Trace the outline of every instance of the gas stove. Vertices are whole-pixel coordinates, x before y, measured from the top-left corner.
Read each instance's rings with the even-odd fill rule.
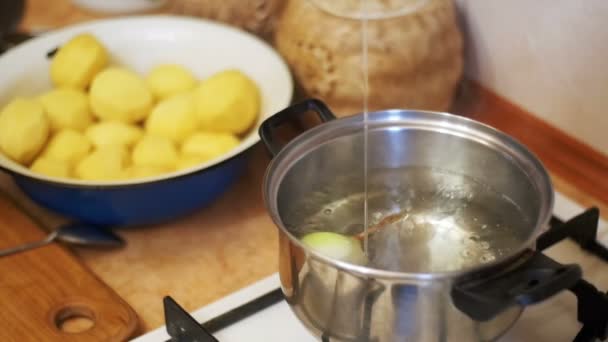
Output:
[[[551,221],[551,229],[537,239],[537,249],[547,250],[547,254],[562,262],[573,262],[582,266],[584,277],[572,288],[543,303],[526,308],[522,317],[499,341],[509,342],[526,340],[558,342],[563,341],[586,342],[607,340],[608,336],[608,296],[604,291],[608,289],[608,279],[597,270],[608,266],[602,264],[608,261],[608,223],[599,219],[599,212],[596,208],[584,209],[558,192],[555,203],[555,215]],[[166,326],[157,329],[134,340],[136,342],[169,341],[179,342],[194,341],[206,342],[211,341],[231,342],[242,341],[276,341],[311,342],[316,340],[297,319],[283,299],[278,274],[274,274],[190,314],[185,311],[170,296],[164,299]]]

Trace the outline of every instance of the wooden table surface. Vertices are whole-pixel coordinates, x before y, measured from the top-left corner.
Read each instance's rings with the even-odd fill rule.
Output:
[[[139,315],[142,323],[141,333],[163,325],[162,296],[171,295],[189,311],[198,308],[277,271],[277,239],[275,228],[263,207],[260,190],[263,173],[268,161],[261,148],[255,148],[246,173],[232,189],[210,207],[203,209],[192,215],[168,224],[119,231],[129,244],[126,248],[116,251],[96,251],[79,249],[75,251],[93,271],[129,303]],[[76,8],[67,0],[29,0],[23,27],[27,29],[49,29],[101,17]],[[558,190],[586,204],[593,203],[603,206],[607,203],[588,195],[569,179],[565,179],[551,170]],[[60,218],[30,203],[27,208],[49,226],[59,223]],[[1,179],[16,197],[23,197],[8,179]],[[485,107],[474,106],[473,112],[482,112]],[[491,101],[484,105],[493,105]]]

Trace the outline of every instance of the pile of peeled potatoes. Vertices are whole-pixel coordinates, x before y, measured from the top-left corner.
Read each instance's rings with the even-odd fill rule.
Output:
[[[260,94],[257,85],[241,71],[232,69],[219,72],[199,81],[186,67],[174,64],[157,65],[144,76],[122,67],[110,65],[108,50],[92,34],[81,34],[74,37],[59,49],[51,61],[50,70],[53,89],[36,97],[18,97],[6,104],[0,112],[0,149],[7,157],[39,174],[55,177],[95,181],[128,180],[155,176],[195,166],[223,155],[236,147],[240,142],[240,137],[254,126],[260,111]]]

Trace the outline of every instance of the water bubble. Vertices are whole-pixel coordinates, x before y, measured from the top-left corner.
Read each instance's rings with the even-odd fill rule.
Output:
[[[328,215],[329,215],[333,212],[332,211],[331,209],[324,209],[323,212],[323,214]]]
[[[365,226],[363,224],[359,223],[351,223],[344,228],[344,230],[346,233],[350,233],[352,234],[364,231]]]
[[[413,230],[402,227],[402,228],[398,230],[398,234],[399,238],[406,238],[404,239],[410,238],[413,234]]]
[[[409,220],[406,220],[403,224],[403,228],[407,230],[413,230],[415,227],[413,222]]]
[[[471,251],[470,251],[466,249],[464,249],[463,251],[462,249],[461,255],[466,258],[471,256],[472,255]]]
[[[487,224],[483,224],[481,227],[482,231],[483,230],[487,229]]]
[[[423,225],[425,223],[425,219],[423,217],[419,216],[415,216],[414,219],[414,223],[417,225]]]
[[[479,243],[479,246],[483,249],[489,249],[490,245],[488,242],[484,241],[483,241]]]
[[[493,261],[494,259],[495,261],[495,256],[493,254],[489,253],[484,253],[481,257],[481,262],[485,262],[484,263]]]
[[[470,238],[469,239],[476,242],[479,241],[480,237],[476,235],[472,235],[468,237]]]

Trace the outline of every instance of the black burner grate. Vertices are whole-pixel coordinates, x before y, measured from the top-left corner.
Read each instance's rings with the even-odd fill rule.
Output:
[[[564,222],[554,216],[551,220],[551,229],[539,237],[537,241],[537,248],[543,250],[567,238],[571,239],[575,242],[583,249],[608,262],[608,249],[597,241],[598,224],[600,216],[598,208],[592,208],[566,222]]]
[[[543,250],[567,238],[573,240],[584,250],[608,262],[608,249],[597,241],[597,234],[600,215],[598,208],[592,208],[565,223],[554,217],[551,221],[551,229],[539,237],[537,241],[537,248]],[[578,321],[584,325],[575,338],[573,342],[592,342],[598,339],[605,341],[608,337],[608,294],[602,292],[586,280],[582,279],[569,290],[576,295],[578,304],[577,311]]]

